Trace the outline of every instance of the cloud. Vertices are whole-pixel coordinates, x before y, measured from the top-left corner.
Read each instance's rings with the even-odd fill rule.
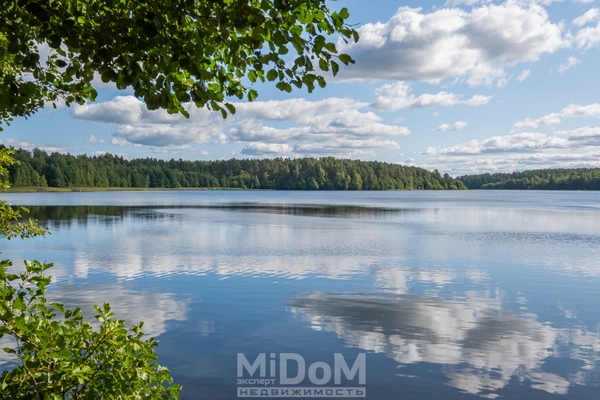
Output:
[[[458,121],[451,125],[444,123],[435,129],[443,132],[449,130],[457,131],[467,126],[467,122],[462,121]]]
[[[600,146],[600,127],[591,127],[587,126],[570,131],[564,131],[560,133],[569,135],[568,141],[573,143],[576,146]]]
[[[392,140],[380,140],[380,138],[407,135],[411,132],[405,127],[383,124],[380,116],[370,111],[359,111],[369,104],[358,102],[351,99],[330,98],[324,100],[312,102],[302,99],[294,99],[278,101],[243,103],[237,106],[239,119],[228,131],[229,141],[236,143],[251,142],[242,149],[242,154],[255,156],[284,155],[292,153],[297,155],[314,156],[336,155],[342,157],[373,157],[379,149],[400,149],[399,144]],[[286,128],[266,125],[272,121],[283,123],[294,123]]]
[[[119,125],[114,135],[112,143],[116,145],[135,144],[158,147],[188,145],[193,143],[206,144],[225,144],[226,138],[222,131],[223,121],[221,116],[205,108],[198,108],[191,104],[187,104],[186,108],[190,115],[189,120],[179,114],[169,114],[164,110],[149,111],[144,103],[133,96],[118,96],[109,101],[93,104],[87,104],[74,107],[72,112],[75,117],[95,122]]]
[[[467,100],[461,100],[459,95],[442,91],[435,94],[423,94],[417,97],[408,94],[411,89],[409,85],[404,82],[399,82],[392,84],[387,84],[377,89],[375,93],[379,96],[371,103],[371,107],[381,111],[392,111],[404,108],[408,108],[413,109],[418,108],[437,107],[446,107],[461,104],[477,107],[488,103],[493,96],[475,95]]]
[[[341,79],[378,79],[411,80],[437,82],[447,77],[459,77],[465,79],[469,85],[490,85],[496,82],[502,85],[505,80],[505,67],[538,60],[541,55],[549,54],[569,45],[569,41],[563,36],[563,25],[550,22],[546,9],[536,4],[525,5],[515,1],[508,1],[502,4],[485,4],[467,11],[456,8],[446,8],[424,13],[421,8],[400,7],[393,17],[384,23],[368,23],[357,29],[361,38],[358,43],[347,44],[338,41],[338,49],[352,55],[357,62],[350,68],[340,70]]]
[[[568,131],[557,131],[555,136],[550,136],[540,133],[522,133],[503,136],[497,136],[481,140],[473,140],[450,147],[428,147],[422,154],[429,156],[429,160],[422,167],[431,169],[435,168],[457,174],[492,172],[509,172],[528,169],[555,168],[579,168],[600,167],[600,127],[593,127],[588,126]]]
[[[516,130],[521,129],[536,128],[541,125],[548,125],[559,124],[561,121],[559,113],[552,113],[536,119],[527,118],[514,124],[512,129]]]
[[[592,8],[582,15],[572,21],[574,25],[580,26],[580,27],[587,24],[587,23],[596,21],[596,20],[600,19],[600,10],[597,8]]]
[[[120,146],[121,147],[130,144],[126,139],[121,138],[113,137],[111,141],[111,144],[116,146]]]
[[[402,147],[396,142],[391,140],[380,141],[375,139],[361,140],[352,140],[340,138],[332,138],[324,143],[305,143],[296,145],[294,151],[299,154],[307,156],[324,156],[329,154],[341,157],[348,156],[352,158],[365,157],[371,156],[375,154],[375,150],[398,150]]]
[[[315,116],[330,115],[339,112],[359,109],[368,105],[368,103],[362,103],[350,98],[340,98],[335,97],[317,101],[309,101],[303,98],[297,98],[285,100],[257,101],[249,103],[235,103],[236,111],[241,114],[246,113],[257,119],[279,121],[293,121],[302,124],[310,124]]]
[[[600,117],[600,103],[594,103],[584,106],[572,104],[566,107],[558,113],[551,113],[536,119],[527,118],[514,124],[512,130],[536,128],[541,125],[553,125],[561,123],[561,117]]]
[[[560,65],[558,69],[559,73],[564,73],[565,71],[574,67],[581,63],[581,60],[578,59],[574,57],[570,56],[568,58],[566,63]]]
[[[293,148],[286,144],[270,144],[257,142],[253,142],[248,144],[242,149],[241,154],[245,155],[256,156],[284,156],[292,152]]]
[[[490,0],[449,0],[444,4],[447,5],[456,6],[461,5],[472,6],[476,4],[483,3],[489,3],[492,1]]]
[[[104,143],[104,139],[101,138],[101,139],[96,138],[95,135],[91,135],[90,138],[85,141],[93,145],[103,144]]]
[[[529,77],[531,72],[529,69],[526,69],[521,72],[522,73],[518,76],[517,80],[520,82],[524,81],[525,79]]]
[[[115,135],[128,141],[129,143],[160,147],[173,145],[180,146],[193,143],[208,144],[223,144],[226,140],[225,135],[220,132],[209,129],[199,126],[187,125],[153,124],[140,126],[124,125],[119,127],[115,133]]]
[[[436,168],[447,172],[452,175],[479,174],[486,172],[506,172],[521,171],[531,169],[566,168],[600,168],[600,151],[593,149],[589,151],[572,151],[564,150],[512,153],[508,152],[471,155],[434,156],[425,163],[418,163],[420,167],[431,169]]]
[[[115,124],[133,124],[137,123],[141,120],[142,116],[147,109],[142,101],[132,96],[118,96],[109,101],[93,104],[87,104],[79,106],[74,106],[73,111],[73,115],[77,118],[85,119],[96,122],[101,122]]]
[[[117,125],[111,143],[116,146],[150,146],[155,153],[171,153],[179,151],[195,152],[194,144],[246,143],[240,154],[259,157],[290,154],[293,150],[296,154],[331,155],[354,157],[374,157],[378,149],[396,149],[400,146],[392,140],[379,141],[379,138],[407,135],[411,133],[406,127],[384,124],[380,116],[371,111],[362,111],[370,104],[347,98],[328,98],[317,101],[296,98],[287,100],[245,103],[234,103],[238,113],[224,120],[218,114],[204,108],[199,110],[192,104],[184,105],[190,114],[189,120],[180,115],[172,115],[163,110],[149,111],[143,102],[132,96],[119,96],[107,102],[74,107],[73,116],[95,122]],[[483,102],[487,99],[474,96],[469,102],[473,104]]]
[[[579,30],[575,36],[574,41],[578,47],[586,50],[596,46],[600,43],[600,22],[594,27],[587,27]]]
[[[544,134],[538,133],[521,133],[505,136],[496,136],[480,141],[474,140],[458,145],[445,148],[428,147],[423,154],[430,155],[473,155],[489,153],[510,152],[520,152],[551,148],[563,148],[568,147],[567,139],[553,137],[549,137]]]
[[[467,126],[468,124],[467,122],[461,121],[456,121],[451,127],[451,128],[453,131],[457,131]]]
[[[31,151],[35,149],[39,149],[51,153],[57,152],[58,153],[65,153],[69,152],[69,149],[65,147],[60,147],[41,144],[42,145],[37,145],[33,143],[24,141],[18,139],[10,138],[0,140],[0,143],[6,146],[12,146],[18,149],[19,148],[26,150]]]
[[[561,111],[561,115],[565,117],[586,117],[591,116],[596,117],[600,117],[600,103],[594,103],[584,106],[576,105],[572,104],[568,106]]]

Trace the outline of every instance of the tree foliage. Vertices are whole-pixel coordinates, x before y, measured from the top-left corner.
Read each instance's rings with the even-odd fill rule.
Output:
[[[401,189],[465,189],[463,183],[437,171],[431,172],[425,169],[381,162],[338,159],[331,157],[319,158],[247,160],[201,161],[142,159],[127,160],[110,154],[91,157],[84,155],[75,156],[56,153],[48,154],[41,150],[28,151],[19,149],[15,156],[20,164],[10,167],[10,180],[15,187],[31,186],[72,187],[113,187],[188,188],[208,187],[254,189],[313,190],[378,190]]]
[[[522,172],[468,175],[462,176],[456,179],[460,180],[470,189],[494,189],[535,190],[600,190],[600,168],[579,168],[577,169],[545,169],[524,171]]]
[[[38,225],[37,221],[30,219],[25,222],[21,221],[21,212],[29,212],[25,207],[13,208],[4,201],[0,200],[0,234],[8,239],[16,237],[25,238],[45,234],[46,230]],[[15,152],[13,148],[0,148],[0,188],[6,190],[9,186],[8,175],[8,168],[19,163],[12,158]]]
[[[290,92],[293,86],[313,90],[316,85],[325,87],[325,79],[320,71],[331,71],[336,74],[340,64],[354,63],[350,56],[338,52],[330,36],[337,33],[345,40],[358,40],[358,34],[344,22],[350,15],[345,8],[338,12],[330,12],[324,0],[117,0],[95,1],[67,0],[17,0],[4,3],[0,10],[0,123],[16,116],[28,116],[47,103],[63,99],[67,104],[96,99],[93,79],[98,75],[103,82],[112,82],[120,89],[131,87],[137,97],[143,99],[150,110],[163,108],[172,113],[180,112],[187,115],[182,103],[193,101],[198,107],[208,106],[223,113],[236,111],[225,97],[232,96],[254,100],[258,94],[243,81],[246,76],[251,83],[258,81],[274,81],[279,89]]]

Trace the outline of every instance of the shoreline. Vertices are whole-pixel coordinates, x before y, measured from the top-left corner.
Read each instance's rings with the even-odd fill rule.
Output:
[[[156,188],[123,187],[75,187],[67,188],[45,187],[11,187],[4,192],[9,193],[24,193],[47,192],[94,192],[117,191],[173,191],[177,190],[192,191],[217,190],[250,190],[250,189],[232,188]],[[268,189],[251,189],[252,190],[270,190]]]

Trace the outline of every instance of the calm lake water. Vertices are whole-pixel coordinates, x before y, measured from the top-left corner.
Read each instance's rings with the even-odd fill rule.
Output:
[[[0,241],[1,255],[19,265],[24,258],[54,262],[51,297],[90,311],[93,304],[109,301],[118,316],[132,323],[145,320],[145,332],[159,339],[159,361],[171,369],[176,382],[183,385],[182,399],[236,399],[240,388],[254,387],[260,395],[265,387],[238,381],[238,353],[258,368],[252,378],[259,378],[262,353],[266,377],[278,381],[265,389],[281,388],[281,354],[293,353],[286,375],[290,379],[305,372],[304,381],[285,388],[345,388],[365,390],[367,399],[600,399],[600,192],[473,191],[455,192],[280,192],[250,191],[176,191],[168,192],[131,192],[2,194],[9,203],[29,206],[36,218],[53,232],[45,238]],[[336,352],[356,373],[353,377],[337,365],[342,377],[338,386],[326,371],[336,372]],[[242,367],[243,379],[250,378],[249,365]],[[359,383],[360,371],[366,371],[366,383]],[[298,371],[299,358],[307,363]],[[365,353],[365,368],[359,363]]]

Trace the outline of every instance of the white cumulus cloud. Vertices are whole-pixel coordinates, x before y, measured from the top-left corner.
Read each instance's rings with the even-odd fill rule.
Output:
[[[565,71],[574,67],[580,64],[581,62],[582,61],[574,57],[571,56],[567,58],[567,62],[560,65],[558,69],[559,73],[564,73]]]
[[[411,132],[405,127],[383,123],[381,117],[371,111],[361,110],[370,104],[347,98],[329,98],[317,101],[311,101],[301,98],[284,100],[246,103],[235,103],[237,113],[223,121],[219,113],[197,108],[192,104],[184,105],[190,114],[189,120],[180,115],[172,115],[163,110],[149,111],[141,101],[132,96],[119,96],[106,102],[75,107],[72,113],[75,117],[95,122],[117,125],[111,143],[116,146],[134,145],[151,147],[152,151],[159,153],[171,153],[179,151],[194,152],[193,144],[213,144],[240,143],[245,145],[239,154],[259,157],[263,156],[295,154],[334,155],[352,157],[373,157],[379,149],[398,149],[399,145],[394,140],[379,140],[390,137],[407,135]],[[99,139],[92,137],[88,141],[98,143]],[[475,97],[469,101],[486,101]]]
[[[527,4],[515,1],[508,1],[501,4],[484,4],[467,11],[457,8],[445,8],[426,13],[419,8],[401,7],[391,19],[383,23],[368,23],[358,29],[361,39],[355,44],[338,43],[340,50],[352,55],[358,63],[349,68],[344,68],[339,74],[344,79],[385,79],[431,81],[436,82],[448,77],[462,77],[471,85],[490,85],[495,82],[502,85],[506,79],[504,68],[523,62],[536,61],[542,54],[551,53],[569,45],[569,41],[564,37],[562,24],[551,22],[545,9],[541,6],[533,3]]]
[[[536,150],[544,148],[561,148],[568,147],[567,139],[553,137],[549,137],[540,133],[522,133],[510,135],[493,137],[480,141],[474,140],[454,146],[445,148],[428,147],[423,154],[430,155],[468,155],[488,153],[509,152],[516,152]]]
[[[446,123],[445,123],[441,125],[436,128],[436,130],[442,131],[442,132],[446,131],[450,129],[450,125]]]
[[[286,144],[273,144],[257,142],[253,142],[248,144],[242,149],[241,154],[253,156],[263,156],[267,155],[272,156],[283,156],[288,154],[292,152],[293,148]]]
[[[331,98],[313,102],[301,98],[279,101],[257,102],[236,104],[239,119],[228,131],[229,141],[237,143],[249,143],[242,150],[242,154],[256,156],[285,155],[289,154],[309,156],[318,156],[333,155],[343,157],[373,157],[378,149],[400,149],[399,144],[393,140],[380,140],[386,137],[402,136],[410,134],[409,129],[401,126],[384,124],[380,116],[370,111],[360,111],[369,105],[351,99]],[[277,127],[270,125],[272,121],[291,124],[289,127]]]
[[[87,142],[93,145],[103,144],[104,143],[104,139],[100,138],[101,139],[96,138],[95,135],[91,135],[90,138],[88,138]]]
[[[445,123],[436,128],[436,130],[442,131],[442,132],[450,130],[455,131],[457,131],[467,126],[469,124],[466,122],[462,121],[458,121],[451,125],[446,123]]]
[[[181,146],[194,143],[207,144],[220,144],[225,143],[226,137],[222,132],[223,121],[220,115],[204,108],[198,108],[191,104],[186,105],[187,111],[191,114],[189,119],[179,114],[168,114],[164,109],[149,111],[144,103],[133,96],[118,96],[109,101],[73,107],[73,115],[78,118],[96,122],[118,125],[111,144],[117,145],[134,144],[158,147],[173,146]]]
[[[521,72],[521,73],[517,78],[518,81],[521,82],[528,78],[530,76],[531,72],[529,69],[526,69]]]
[[[580,49],[581,48],[587,50],[598,45],[600,42],[600,21],[594,26],[590,26],[580,29],[575,36],[574,41]]]
[[[537,133],[523,133],[492,137],[482,140],[473,140],[449,147],[429,147],[422,153],[430,157],[427,163],[428,168],[436,168],[446,171],[452,171],[456,174],[491,172],[511,172],[516,170],[563,167],[564,168],[600,167],[600,127],[591,127],[587,126],[568,131],[559,131],[553,136]]]
[[[514,130],[536,128],[541,125],[552,125],[561,123],[561,117],[600,117],[600,103],[593,103],[585,106],[572,104],[566,107],[558,113],[551,113],[536,119],[527,118],[512,125]]]
[[[596,20],[600,19],[600,10],[597,8],[592,8],[585,13],[579,17],[573,20],[573,24],[580,26],[586,25],[587,23],[596,21]]]
[[[376,90],[377,98],[370,104],[373,108],[383,111],[391,111],[406,108],[414,109],[416,108],[439,107],[447,107],[462,104],[472,106],[478,106],[486,104],[490,101],[493,96],[476,95],[466,100],[462,100],[460,95],[447,92],[441,91],[436,94],[424,94],[417,96],[409,93],[411,89],[407,83],[403,82],[396,82],[398,83],[384,85]]]

